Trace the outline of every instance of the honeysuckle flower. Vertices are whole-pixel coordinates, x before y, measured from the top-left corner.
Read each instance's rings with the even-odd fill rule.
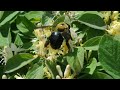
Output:
[[[107,32],[112,35],[119,34],[120,34],[120,22],[116,21],[115,21],[111,22],[111,23],[108,27]]]
[[[111,14],[110,18],[112,21],[117,20],[118,20],[119,15],[119,11],[113,11],[112,16]]]
[[[47,67],[45,67],[43,68],[45,77],[47,77],[49,79],[52,77],[50,73],[51,72],[49,72]]]
[[[103,15],[105,23],[108,23],[109,20],[111,15],[111,11],[103,11],[101,12]]]

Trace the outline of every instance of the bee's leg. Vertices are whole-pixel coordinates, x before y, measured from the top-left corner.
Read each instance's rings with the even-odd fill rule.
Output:
[[[49,43],[49,40],[46,41],[44,46],[47,47]]]
[[[67,40],[66,42],[66,46],[67,44],[68,49],[70,49],[70,46]]]
[[[69,41],[66,41],[66,44],[69,50],[69,52],[74,52],[73,45],[71,40],[67,40]]]
[[[72,49],[69,43],[69,41],[66,41],[66,44],[68,48],[68,52],[72,52]]]

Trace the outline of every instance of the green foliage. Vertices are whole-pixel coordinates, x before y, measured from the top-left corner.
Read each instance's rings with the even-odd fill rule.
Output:
[[[44,72],[43,69],[43,65],[42,64],[40,65],[36,63],[37,64],[32,65],[34,66],[30,68],[26,75],[26,78],[29,79],[43,79]]]
[[[55,79],[56,75],[58,75],[58,73],[56,67],[56,63],[55,63],[51,61],[46,61],[46,63],[45,63],[48,68],[48,70],[49,70],[51,74],[53,79]]]
[[[83,47],[87,50],[98,50],[99,47],[99,43],[101,39],[101,36],[96,36],[98,37],[94,37],[86,41],[83,45]]]
[[[65,73],[66,66],[69,65],[71,70],[67,71],[72,74],[70,74],[70,78],[83,79],[120,79],[120,35],[110,35],[106,33],[107,25],[104,20],[104,16],[101,12],[95,11],[0,11],[0,79],[5,73],[7,76],[7,78],[11,79],[15,79],[15,75],[19,75],[19,77],[21,77],[25,79],[47,79],[51,78],[52,79],[56,79],[56,78],[59,74],[56,68],[56,65],[60,65],[61,69],[62,72]],[[64,22],[70,25],[70,29],[73,40],[70,43],[73,50],[74,51],[68,53],[64,55],[59,56],[58,58],[52,61],[37,55],[36,56],[36,51],[38,51],[38,48],[34,47],[34,42],[38,40],[35,35],[34,33],[34,29],[38,27],[47,27],[51,29],[51,30],[55,30],[56,25],[61,22]],[[45,28],[46,31],[48,29],[46,28]],[[44,28],[42,28],[43,32]],[[4,62],[1,61],[3,60]]]
[[[119,35],[113,36],[108,35],[104,35],[102,38],[102,40],[100,42],[99,55],[99,59],[103,67],[106,71],[107,72],[115,78],[118,79],[120,78],[120,72],[119,67],[120,69],[120,62],[119,64],[120,60],[119,62],[120,58],[120,54],[119,56],[120,52],[120,36]]]
[[[21,53],[16,55],[15,55],[7,61],[5,68],[5,73],[9,73],[14,72],[14,71],[19,69],[28,64],[34,60],[37,59],[33,57],[33,55],[26,53]],[[16,62],[16,60],[17,60],[17,61]]]
[[[67,61],[68,63],[71,67],[73,71],[77,74],[80,72],[83,67],[84,61],[84,51],[83,47],[78,47],[80,48],[76,48],[75,47],[74,52],[68,54],[66,58],[67,58]]]

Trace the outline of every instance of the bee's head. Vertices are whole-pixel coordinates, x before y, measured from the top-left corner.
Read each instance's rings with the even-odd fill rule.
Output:
[[[68,24],[64,22],[60,22],[58,25],[57,23],[56,30],[60,32],[64,32],[66,30],[70,29],[70,25],[68,25]]]

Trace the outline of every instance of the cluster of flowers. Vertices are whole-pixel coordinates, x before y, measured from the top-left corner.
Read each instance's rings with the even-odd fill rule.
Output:
[[[34,33],[36,37],[35,41],[34,39],[33,41],[33,45],[35,48],[35,53],[39,56],[44,58],[48,60],[55,60],[58,56],[62,55],[66,55],[64,54],[68,53],[68,48],[65,44],[67,43],[64,41],[63,42],[60,48],[61,49],[53,49],[50,44],[46,47],[45,48],[45,44],[48,38],[51,34],[51,32],[52,32],[50,27],[46,27],[48,28],[42,28],[36,29],[35,28]]]
[[[110,34],[113,35],[120,34],[120,26],[119,15],[120,15],[119,11],[104,11],[102,12],[104,19],[105,22],[108,26],[106,31]]]

